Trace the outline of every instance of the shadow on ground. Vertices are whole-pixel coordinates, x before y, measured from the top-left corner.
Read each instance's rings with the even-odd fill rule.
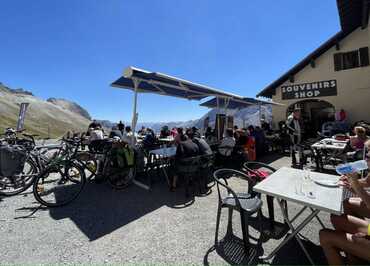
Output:
[[[87,183],[80,195],[75,201],[64,207],[45,209],[49,211],[50,215],[53,219],[58,220],[67,218],[73,221],[80,230],[92,241],[110,233],[119,228],[135,220],[164,206],[172,208],[184,208],[190,206],[194,201],[197,195],[186,198],[183,187],[179,187],[174,193],[170,192],[166,183],[161,181],[154,184],[149,191],[133,185],[123,190],[114,190],[107,184],[103,184]],[[34,213],[41,210],[46,210],[42,207],[33,205],[17,210],[20,211],[29,211],[30,213],[24,216],[16,217],[16,219],[27,218],[33,218]]]

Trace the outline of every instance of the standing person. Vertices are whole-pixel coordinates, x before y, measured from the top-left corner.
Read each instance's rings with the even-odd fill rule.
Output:
[[[301,155],[299,146],[298,146],[301,142],[301,133],[302,135],[300,122],[301,112],[299,108],[295,108],[292,114],[289,115],[286,122],[287,128],[290,136],[291,142],[290,148],[291,152],[292,162],[292,167],[297,167],[296,152],[297,150],[299,152],[299,156],[300,162],[301,164]]]
[[[125,126],[122,122],[121,119],[117,125],[119,131],[121,131],[122,136],[124,134]]]

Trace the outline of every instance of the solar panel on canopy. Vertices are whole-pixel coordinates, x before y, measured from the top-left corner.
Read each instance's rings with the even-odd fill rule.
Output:
[[[245,108],[252,105],[261,104],[263,105],[270,104],[276,105],[276,103],[267,101],[257,100],[259,99],[250,98],[244,97],[246,98],[238,99],[232,99],[234,98],[229,99],[219,98],[218,101],[219,101],[217,106],[217,98],[213,98],[210,100],[200,104],[200,106],[202,106],[210,108],[216,108],[219,106],[220,108],[235,109],[240,109]]]
[[[137,88],[138,92],[145,92],[190,99],[194,99],[199,100],[210,96],[223,97],[232,97],[241,99],[241,96],[236,95],[217,90],[209,87],[166,75],[161,73],[151,72],[131,67],[130,67],[125,70],[125,74],[110,85],[114,87],[125,88],[133,90],[135,89],[134,79],[138,81],[138,86]]]

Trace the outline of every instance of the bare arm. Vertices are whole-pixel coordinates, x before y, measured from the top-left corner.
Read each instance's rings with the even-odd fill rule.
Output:
[[[350,174],[349,177],[349,181],[351,185],[351,186],[357,195],[357,196],[361,198],[369,210],[370,208],[370,195],[366,192],[361,184],[357,178],[359,176],[356,174]]]

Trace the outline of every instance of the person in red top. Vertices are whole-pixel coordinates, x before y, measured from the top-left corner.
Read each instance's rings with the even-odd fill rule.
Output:
[[[341,122],[345,121],[346,119],[346,111],[345,113],[344,109],[341,109],[339,113],[339,117]]]

